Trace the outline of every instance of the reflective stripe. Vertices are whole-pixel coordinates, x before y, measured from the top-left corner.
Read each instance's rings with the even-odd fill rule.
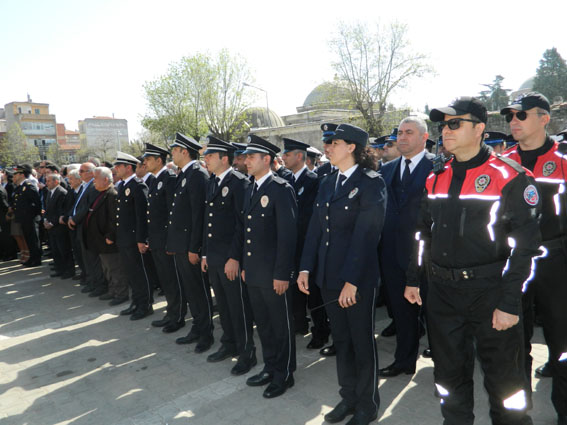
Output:
[[[500,204],[500,200],[493,203],[493,204],[490,211],[490,222],[487,224],[487,228],[491,241],[495,241],[494,231],[493,227],[497,219],[497,212],[499,208]]]
[[[179,303],[179,313],[178,317],[179,317],[178,321],[180,321],[182,317],[182,312],[184,301],[181,284],[177,267],[176,261],[176,257],[177,256],[173,255],[174,265],[177,281],[179,292],[179,298],[180,296]]]
[[[375,337],[374,338],[375,332],[375,314],[376,308],[372,307],[371,321],[371,330],[372,330],[371,334],[372,344],[374,359],[373,382],[373,392],[372,399],[374,404],[376,408],[376,414],[378,411],[379,406],[376,402],[376,391],[378,387],[376,380],[378,374],[376,369],[377,363],[377,351]],[[376,296],[376,288],[374,288],[373,293],[373,299],[372,306],[376,305],[375,304]]]
[[[439,384],[435,383],[435,385],[439,394],[443,397],[447,397],[449,395],[449,391],[445,388]]]
[[[488,200],[500,200],[500,195],[477,195],[474,194],[470,195],[459,195],[459,199],[469,199]]]
[[[509,174],[508,172],[504,166],[498,166],[492,163],[491,162],[490,166],[498,170],[503,176],[506,180],[509,176]]]
[[[148,295],[148,307],[151,307],[152,303],[151,302],[151,298],[150,285],[148,277],[146,270],[146,268],[142,253],[139,253],[142,262],[145,278],[146,278]]]
[[[285,293],[283,294],[284,298],[286,311],[286,316],[288,331],[288,357],[287,368],[287,372],[285,380],[287,381],[288,378],[290,374],[291,351],[291,331],[289,319],[289,315],[287,299],[287,294]]]
[[[241,276],[241,271],[239,267],[238,269],[238,275],[240,291],[241,304],[242,308],[244,324],[245,338],[244,351],[246,351],[248,347],[249,337],[248,338],[247,325],[245,307],[244,303],[243,294],[243,286]]]
[[[526,280],[522,285],[522,292],[524,293],[527,291],[529,284],[533,279],[535,275],[537,265],[536,261],[541,258],[545,258],[547,256],[548,252],[548,251],[544,246],[540,246],[539,249],[541,252],[541,254],[537,256],[531,258],[530,273],[530,274]]]
[[[504,400],[503,404],[506,409],[513,410],[524,410],[527,406],[525,390],[521,390]]]
[[[418,259],[418,266],[422,266],[422,259],[424,250],[424,246],[425,244],[423,240],[419,240],[419,244]]]
[[[553,198],[555,206],[556,214],[558,216],[560,215],[561,211],[561,206],[560,195],[565,193],[565,184],[563,183],[559,185],[559,189],[557,194],[555,194]]]
[[[202,286],[204,291],[206,303],[207,303],[208,311],[209,324],[212,332],[213,323],[212,322],[212,315],[211,306],[212,300],[209,299],[210,293],[211,292],[207,290],[201,269],[199,268],[199,273],[201,278]]]
[[[428,194],[428,198],[430,199],[443,198],[443,199],[448,198],[448,194]]]
[[[539,182],[547,183],[560,184],[564,184],[565,182],[565,180],[561,179],[557,179],[542,177],[538,177],[534,179]]]

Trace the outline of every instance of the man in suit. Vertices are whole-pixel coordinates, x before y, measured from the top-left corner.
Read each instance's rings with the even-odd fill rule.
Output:
[[[305,163],[307,155],[308,144],[288,138],[283,138],[284,146],[283,159],[286,167],[293,173],[291,183],[294,190],[298,206],[298,230],[295,254],[295,274],[299,273],[299,265],[309,222],[313,211],[313,207],[319,184],[317,175],[308,169]],[[295,332],[305,336],[309,331],[306,307],[312,308],[324,304],[319,289],[314,284],[315,289],[308,296],[299,290],[296,284],[292,286]],[[321,349],[327,341],[330,333],[327,316],[324,308],[320,308],[311,313],[313,323],[312,338],[306,348]]]
[[[244,224],[237,228],[243,245],[242,277],[248,288],[250,299],[262,346],[264,365],[263,371],[247,379],[248,386],[263,386],[269,384],[262,395],[266,398],[272,398],[281,395],[294,384],[293,373],[296,367],[295,346],[291,293],[289,289],[290,281],[294,281],[294,266],[297,226],[297,205],[292,187],[283,179],[273,174],[269,168],[280,149],[267,141],[255,135],[250,135],[248,139],[246,164],[250,173],[254,178],[254,184],[247,189],[244,196]]]
[[[331,137],[334,136],[336,128],[339,126],[331,123],[325,123],[321,125],[321,130],[323,131],[322,140],[323,144],[324,154],[327,157],[329,151],[329,147],[328,145],[332,143]],[[326,176],[337,169],[329,162],[327,162],[314,170],[315,172],[320,178]]]
[[[60,276],[62,280],[74,277],[74,262],[72,252],[71,242],[67,226],[60,223],[60,219],[65,215],[65,211],[67,191],[61,185],[61,176],[55,173],[47,175],[46,182],[47,191],[45,202],[46,207],[44,217],[43,224],[48,233],[49,242],[54,262],[54,272],[49,276],[54,277]]]
[[[218,351],[208,356],[207,361],[216,362],[238,355],[238,361],[231,371],[232,375],[241,375],[248,372],[257,362],[253,337],[253,320],[247,288],[241,280],[240,271],[242,252],[242,243],[235,229],[242,221],[242,209],[245,189],[249,186],[249,178],[231,168],[235,147],[231,144],[209,135],[206,151],[204,153],[208,170],[213,174],[208,182],[203,235],[203,242],[201,266],[203,273],[207,271],[215,293],[223,334],[221,338],[221,346]]]
[[[382,165],[381,173],[386,183],[388,192],[388,202],[385,221],[379,251],[381,264],[382,280],[386,290],[386,297],[391,309],[396,329],[397,342],[394,363],[378,371],[381,377],[393,377],[402,373],[413,374],[415,370],[419,344],[419,309],[417,305],[409,303],[404,297],[406,282],[406,273],[413,244],[419,208],[426,179],[432,168],[433,155],[426,152],[425,146],[428,136],[426,122],[420,118],[411,116],[401,120],[397,135],[397,147],[401,154],[399,158]],[[422,276],[421,292],[423,297],[426,287],[426,277]]]
[[[65,212],[64,216],[60,218],[60,223],[68,227],[68,222],[73,213],[74,206],[79,196],[83,189],[81,177],[78,169],[69,170],[67,177],[69,182],[70,188],[68,191],[65,202]],[[74,259],[79,267],[81,274],[73,276],[73,280],[80,280],[80,284],[86,284],[86,268],[83,261],[81,245],[81,239],[78,235],[76,230],[69,229],[69,233],[72,249]]]
[[[188,336],[176,339],[177,344],[188,344],[196,342],[195,353],[201,353],[207,351],[213,343],[212,303],[210,289],[206,284],[201,273],[200,258],[202,242],[206,184],[209,177],[206,170],[199,163],[199,152],[202,146],[193,139],[177,132],[174,143],[170,147],[174,163],[182,170],[177,178],[174,196],[168,224],[166,250],[173,255],[177,271],[181,277],[185,299],[188,303],[193,319],[193,324]]]
[[[130,320],[139,320],[153,313],[153,291],[143,265],[143,254],[148,250],[147,239],[147,198],[148,188],[144,183],[135,178],[135,170],[140,161],[131,155],[121,152],[117,152],[117,157],[114,163],[118,175],[123,181],[118,190],[117,226],[116,243],[119,249],[121,260],[126,273],[132,294],[132,303],[130,307],[120,312],[121,315],[130,315]]]
[[[153,327],[162,327],[163,333],[173,333],[185,325],[185,317],[187,310],[186,303],[182,293],[182,286],[175,269],[174,257],[166,253],[167,228],[174,195],[177,177],[173,170],[166,168],[169,151],[160,147],[147,143],[143,157],[144,165],[148,172],[152,173],[153,179],[147,179],[151,182],[148,191],[148,241],[149,249],[156,267],[161,287],[165,295],[167,305],[165,318],[151,322]]]

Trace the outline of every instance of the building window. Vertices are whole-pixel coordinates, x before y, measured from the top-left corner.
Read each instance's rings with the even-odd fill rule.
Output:
[[[39,116],[40,112],[40,109],[36,108],[35,110],[35,114],[38,114]]]
[[[44,138],[42,141],[42,145],[45,146],[46,142],[46,141]]]
[[[18,113],[21,114],[22,112],[21,107],[18,107]]]

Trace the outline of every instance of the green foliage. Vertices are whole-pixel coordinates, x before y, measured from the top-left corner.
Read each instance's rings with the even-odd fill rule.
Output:
[[[39,150],[28,141],[19,124],[16,123],[11,125],[7,132],[0,142],[0,165],[7,166],[24,163],[31,163],[40,160]]]
[[[497,74],[492,84],[481,84],[488,89],[484,90],[479,93],[479,98],[485,105],[489,111],[498,111],[500,110],[509,104],[509,98],[508,93],[512,90],[508,89],[504,89],[502,86],[502,82],[504,79],[504,77]]]
[[[536,72],[536,76],[534,82],[533,89],[543,94],[552,102],[556,101],[560,96],[563,100],[567,100],[567,65],[565,61],[561,56],[555,47],[545,51],[543,57],[540,61],[540,65]]]

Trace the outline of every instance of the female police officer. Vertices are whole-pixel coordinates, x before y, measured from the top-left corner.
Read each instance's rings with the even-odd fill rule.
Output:
[[[386,191],[384,182],[374,168],[366,149],[368,134],[360,128],[347,124],[342,124],[337,127],[328,157],[338,170],[328,175],[321,181],[307,235],[302,257],[298,281],[299,289],[308,294],[308,273],[316,271],[315,283],[320,287],[324,303],[338,299],[338,303],[329,303],[327,310],[331,323],[332,334],[337,353],[337,370],[342,400],[324,419],[329,423],[341,422],[348,414],[354,414],[348,425],[368,424],[376,418],[379,405],[379,398],[376,378],[378,362],[374,336],[374,304],[379,278],[377,250],[386,206]]]

